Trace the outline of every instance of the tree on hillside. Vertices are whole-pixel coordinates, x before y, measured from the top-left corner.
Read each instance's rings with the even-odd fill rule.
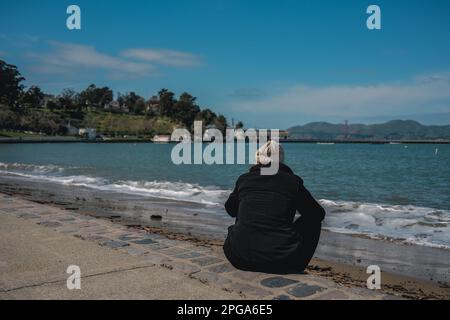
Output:
[[[27,107],[37,108],[42,106],[42,102],[44,98],[45,95],[38,86],[31,86],[27,91],[23,93],[20,100],[23,105]]]
[[[77,94],[74,90],[70,89],[64,89],[61,93],[58,99],[60,105],[65,111],[69,110],[75,106],[76,104],[77,98],[78,100]]]
[[[218,130],[220,130],[224,135],[228,126],[226,118],[222,115],[220,115],[215,119],[214,124]]]
[[[147,101],[147,105],[148,107],[146,111],[146,115],[149,117],[154,117],[159,114],[159,100],[158,96],[154,95],[150,97],[151,98]]]
[[[88,105],[98,107],[103,107],[113,101],[113,91],[108,87],[99,88],[92,84],[80,93],[80,103],[87,106]]]
[[[242,121],[239,121],[235,126],[236,129],[243,129],[244,127],[244,125]]]
[[[125,95],[121,94],[123,93],[118,92],[117,95],[117,101],[120,109],[121,108],[125,105]]]
[[[96,86],[93,84],[91,84],[84,90],[80,92],[80,99],[79,103],[84,106],[86,106],[93,103],[91,102],[95,100],[95,92]]]
[[[133,109],[134,114],[137,115],[141,115],[145,113],[146,109],[146,104],[144,98],[140,97],[139,97],[135,103]]]
[[[50,135],[60,134],[64,134],[65,130],[62,124],[63,122],[61,118],[55,114],[42,112],[42,111],[31,110],[20,118],[19,129],[24,130],[44,133]]]
[[[174,105],[176,102],[174,98],[174,93],[166,89],[162,89],[158,92],[159,100],[159,113],[161,116],[165,116],[172,117],[173,115],[173,109]]]
[[[145,110],[145,99],[134,92],[130,92],[122,96],[120,96],[120,101],[118,102],[122,105],[126,106],[129,110],[131,112],[135,114],[142,114]]]
[[[18,115],[12,111],[8,109],[0,108],[0,129],[16,129],[17,124],[18,120]]]
[[[113,100],[113,91],[108,87],[104,87],[99,89],[99,102],[101,106],[104,106],[112,102]]]
[[[195,118],[200,111],[199,106],[195,104],[196,98],[190,95],[191,94],[185,92],[185,93],[181,94],[179,100],[174,104],[173,109],[173,114],[174,118],[184,124],[187,128],[191,127],[193,123]]]
[[[21,75],[16,66],[8,64],[4,61],[0,59],[0,104],[3,104],[13,108],[16,108],[18,104],[18,101],[23,91],[24,86],[20,83],[26,79]]]
[[[214,122],[217,116],[216,115],[214,112],[207,108],[207,109],[202,110],[196,115],[195,120],[197,121],[201,121],[203,122],[203,126],[206,126],[214,124]]]

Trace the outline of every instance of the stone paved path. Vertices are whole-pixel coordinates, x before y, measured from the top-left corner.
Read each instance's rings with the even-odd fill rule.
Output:
[[[382,293],[362,288],[350,288],[342,286],[330,280],[317,276],[305,274],[275,275],[237,270],[227,261],[221,250],[198,245],[185,241],[172,240],[160,235],[116,224],[106,220],[94,218],[71,211],[32,202],[0,193],[0,214],[5,214],[28,220],[57,232],[73,236],[115,250],[137,257],[148,263],[183,274],[208,286],[214,286],[230,292],[239,294],[242,298],[251,299],[278,299],[282,300],[297,299],[386,299],[395,298]]]

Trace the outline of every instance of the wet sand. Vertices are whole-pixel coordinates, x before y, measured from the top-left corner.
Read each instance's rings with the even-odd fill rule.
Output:
[[[0,175],[0,192],[22,197],[37,202],[57,206],[80,213],[103,218],[135,228],[140,228],[175,239],[193,242],[213,247],[216,251],[221,249],[227,226],[233,223],[232,219],[218,212],[218,208],[193,203],[154,198],[93,189],[80,186],[69,186],[8,175]],[[324,231],[315,257],[309,267],[307,272],[330,278],[343,285],[360,287],[364,286],[367,278],[366,269],[368,265],[379,265],[382,271],[382,289],[387,293],[399,294],[407,298],[450,299],[450,293],[450,251],[441,249],[416,246],[369,239]]]

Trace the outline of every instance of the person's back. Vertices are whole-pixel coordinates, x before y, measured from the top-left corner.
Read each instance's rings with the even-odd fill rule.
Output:
[[[261,175],[262,164],[258,164],[252,167],[249,172],[242,175],[236,182],[236,186],[225,205],[226,210],[232,217],[236,217],[236,224],[230,227],[224,246],[225,255],[235,267],[245,270],[280,273],[291,272],[300,272],[306,267],[314,252],[319,238],[321,223],[325,214],[324,210],[304,187],[302,179],[294,174],[290,168],[282,163],[279,163],[279,171],[274,175]],[[295,212],[298,210],[302,216],[294,223]]]

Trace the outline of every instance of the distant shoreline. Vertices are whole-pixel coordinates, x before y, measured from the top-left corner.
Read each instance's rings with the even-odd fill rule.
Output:
[[[59,137],[55,138],[0,138],[0,144],[41,143],[146,143],[165,144],[169,143],[173,144],[178,142],[173,141],[165,143],[158,142],[154,142],[150,140],[140,139],[122,139],[100,140],[92,140],[72,138],[66,138]],[[305,143],[328,144],[450,144],[450,140],[363,140],[351,139],[341,140],[299,139],[280,139],[280,143]]]

